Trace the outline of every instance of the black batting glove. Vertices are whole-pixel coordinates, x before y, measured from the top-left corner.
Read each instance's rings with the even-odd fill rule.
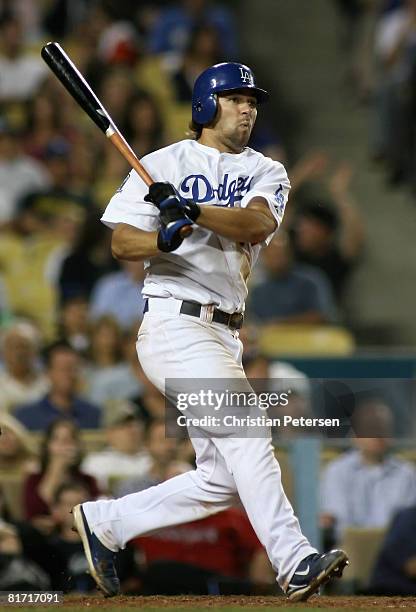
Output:
[[[144,200],[152,203],[159,208],[161,203],[165,200],[171,197],[177,197],[177,192],[175,188],[171,183],[167,182],[156,182],[150,185],[148,194],[145,196]]]
[[[155,182],[149,188],[149,193],[144,197],[145,201],[151,202],[161,210],[163,206],[171,205],[174,204],[178,210],[185,214],[187,218],[194,222],[195,222],[200,213],[200,206],[191,200],[188,200],[182,197],[172,184],[167,182]]]

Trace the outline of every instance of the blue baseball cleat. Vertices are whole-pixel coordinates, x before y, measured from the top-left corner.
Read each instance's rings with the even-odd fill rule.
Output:
[[[118,595],[120,591],[120,583],[116,571],[114,562],[116,554],[103,545],[95,535],[91,532],[81,504],[75,506],[72,510],[74,522],[74,528],[80,535],[91,575],[94,579],[99,589],[103,592],[106,597],[112,597]]]
[[[318,591],[320,587],[333,577],[341,577],[345,566],[349,563],[348,558],[345,552],[341,550],[332,550],[323,554],[314,554],[310,555],[301,561],[292,577],[287,589],[286,594],[291,601],[306,601],[310,596]]]

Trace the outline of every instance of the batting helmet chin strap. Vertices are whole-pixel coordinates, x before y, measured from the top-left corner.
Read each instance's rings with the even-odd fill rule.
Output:
[[[209,123],[214,119],[217,109],[217,92],[230,91],[242,89],[248,90],[256,97],[258,102],[264,102],[268,97],[268,92],[256,86],[254,75],[250,68],[246,65],[233,62],[227,62],[214,65],[202,72],[197,79],[193,88],[192,103],[192,119],[196,124],[205,125]]]

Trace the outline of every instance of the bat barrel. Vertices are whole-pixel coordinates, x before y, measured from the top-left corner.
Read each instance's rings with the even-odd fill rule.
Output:
[[[49,42],[41,49],[41,56],[53,72],[71,95],[101,130],[105,133],[111,125],[111,120],[94,93],[82,75],[58,43],[54,42]]]
[[[42,58],[71,95],[99,128],[112,142],[124,157],[132,166],[147,185],[149,186],[154,182],[133,151],[113,122],[111,118],[85,79],[59,44],[55,42],[48,42],[41,50]],[[192,233],[192,226],[186,226],[181,229],[181,236],[184,238]]]

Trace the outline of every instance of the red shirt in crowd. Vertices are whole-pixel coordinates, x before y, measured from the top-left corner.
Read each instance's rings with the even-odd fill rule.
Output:
[[[231,508],[201,520],[169,528],[164,528],[149,536],[140,537],[133,540],[133,544],[144,553],[148,565],[157,561],[172,561],[191,564],[200,568],[212,571],[220,575],[242,578],[247,574],[247,568],[255,552],[262,547],[254,532],[246,515],[241,509]]]

